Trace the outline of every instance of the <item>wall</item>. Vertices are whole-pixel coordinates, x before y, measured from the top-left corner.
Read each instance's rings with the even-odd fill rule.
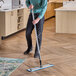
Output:
[[[64,1],[63,3],[63,7],[69,8],[67,7],[72,7],[76,8],[76,1]]]
[[[0,3],[1,9],[6,9],[4,8],[8,9],[6,8],[11,8],[12,1],[10,0],[3,0],[4,2],[4,4],[1,0]]]
[[[1,8],[0,9],[8,9],[12,8],[12,3],[13,1],[13,6],[18,6],[19,4],[19,0],[3,0],[4,2],[4,3],[0,0],[0,4]],[[25,6],[25,0],[21,0],[21,5]]]
[[[13,7],[16,7],[23,6],[24,8],[25,4],[25,0],[16,0],[12,0]],[[20,1],[20,5],[19,6],[19,1]]]

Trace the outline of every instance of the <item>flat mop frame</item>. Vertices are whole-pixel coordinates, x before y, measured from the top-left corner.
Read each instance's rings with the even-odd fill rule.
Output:
[[[43,69],[54,66],[55,65],[50,64],[47,64],[42,66],[42,64],[40,52],[38,40],[37,29],[36,28],[36,24],[34,24],[35,33],[36,37],[37,46],[39,55],[40,67],[30,68],[32,69],[27,69],[27,71],[32,72]],[[35,19],[33,9],[32,10],[32,15],[34,21]]]

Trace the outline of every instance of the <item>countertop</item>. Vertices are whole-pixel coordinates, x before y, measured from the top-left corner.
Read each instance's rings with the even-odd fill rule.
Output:
[[[17,10],[22,9],[27,7],[19,7],[21,8],[17,7],[12,8],[14,9],[10,8],[12,9],[0,9],[0,12],[7,12]]]
[[[63,7],[55,9],[57,11],[76,11],[76,7]]]
[[[50,1],[47,3],[51,3],[49,2],[54,3],[63,3],[63,1]]]

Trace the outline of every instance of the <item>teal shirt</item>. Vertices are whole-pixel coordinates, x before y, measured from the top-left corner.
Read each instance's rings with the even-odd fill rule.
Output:
[[[39,13],[39,16],[38,16],[40,19],[43,18],[44,15],[46,11],[47,7],[47,0],[26,0],[26,6],[29,7],[31,3],[34,7],[34,9],[33,7],[34,13]],[[30,12],[31,12],[31,11],[30,10]]]

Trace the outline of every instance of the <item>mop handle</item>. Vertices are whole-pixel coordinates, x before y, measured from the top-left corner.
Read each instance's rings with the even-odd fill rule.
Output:
[[[41,59],[39,46],[37,33],[36,26],[36,24],[34,24],[35,31],[36,37],[37,46],[38,50],[40,63],[40,67],[42,67]],[[33,9],[32,10],[32,15],[34,21],[35,19]]]

